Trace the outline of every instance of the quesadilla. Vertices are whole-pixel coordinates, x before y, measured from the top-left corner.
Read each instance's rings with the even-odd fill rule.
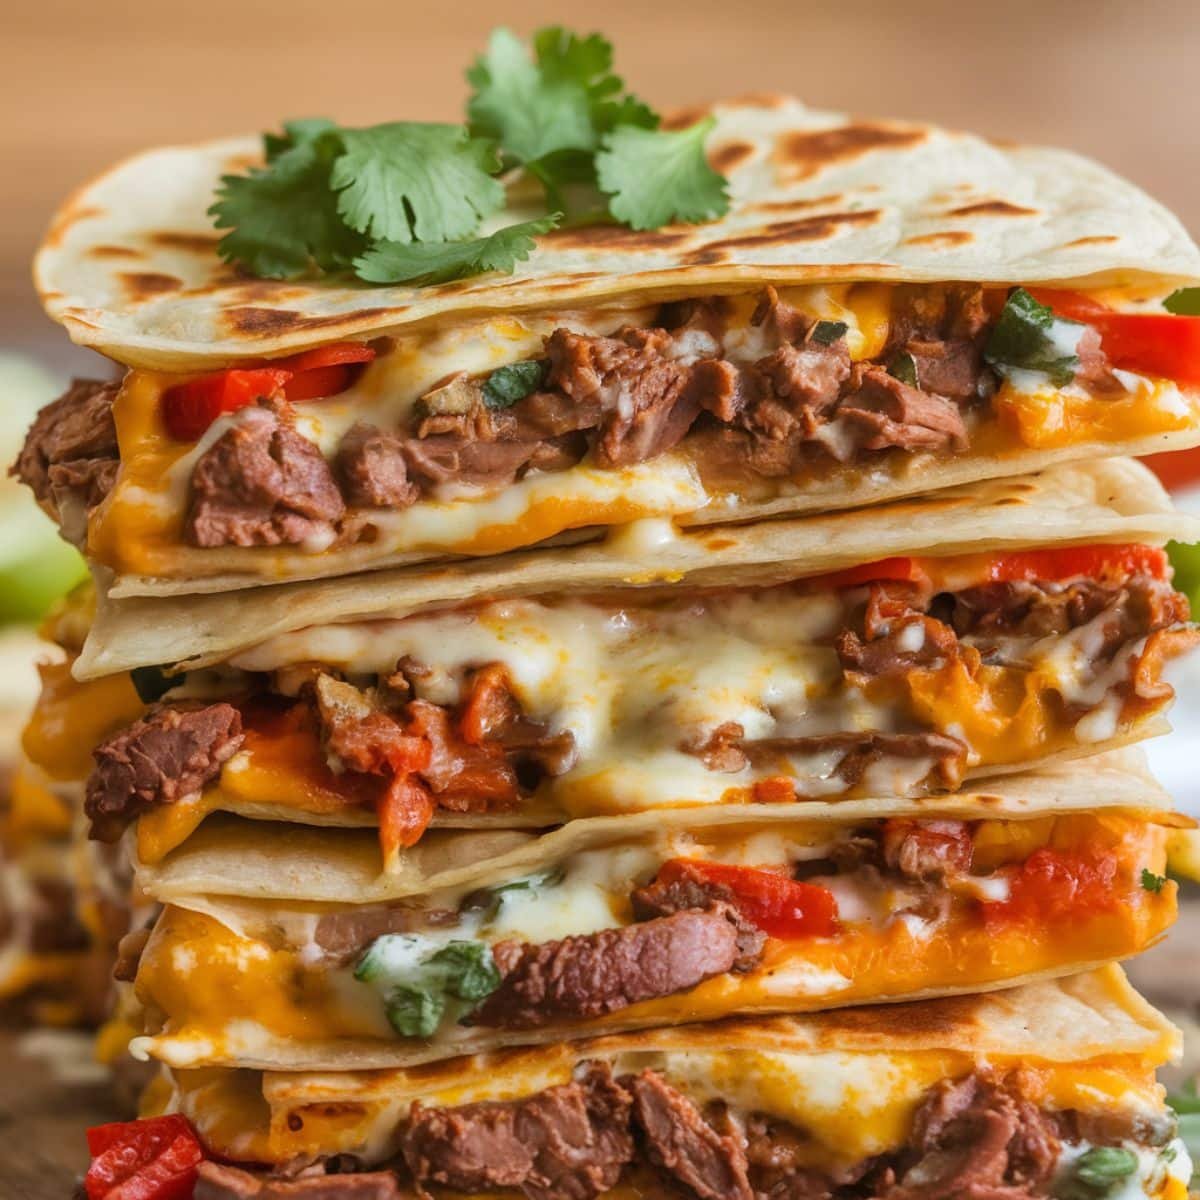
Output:
[[[127,675],[111,674],[51,689],[32,724],[43,759],[76,762],[95,746],[86,804],[94,836],[112,840],[136,819],[139,857],[150,863],[183,841],[213,811],[316,824],[377,826],[390,865],[432,825],[549,826],[571,817],[736,803],[759,807],[795,799],[932,793],[989,774],[1114,747],[1158,732],[1172,693],[1161,667],[1200,639],[1157,542],[1187,527],[1142,467],[1114,459],[862,513],[782,521],[664,539],[649,556],[622,545],[534,551],[491,561],[488,571],[408,571],[264,590],[251,606],[234,595],[104,602],[74,673],[184,659],[184,673],[151,672],[155,705],[115,722],[119,705],[98,700],[118,693],[138,703]],[[77,731],[107,725],[99,744],[82,745]],[[649,557],[655,565],[639,584],[635,571]]]
[[[134,988],[147,1014],[148,1035],[132,1045],[178,1068],[216,1064],[283,1069],[356,1069],[425,1062],[463,1053],[597,1032],[760,1013],[801,1011],[987,989],[1074,971],[1139,952],[1160,937],[1175,917],[1175,886],[1164,878],[1167,832],[1182,821],[1138,762],[1119,757],[1011,780],[997,790],[910,801],[892,799],[776,805],[758,814],[733,806],[576,821],[545,835],[447,833],[425,848],[402,879],[377,874],[371,834],[353,830],[297,830],[278,840],[256,836],[248,822],[223,821],[158,867],[140,870],[139,885],[167,904],[140,957]]]
[[[446,557],[488,555],[651,516],[702,525],[866,504],[1096,455],[1149,453],[1200,443],[1200,367],[1189,352],[1192,317],[1168,315],[1161,302],[1175,288],[1200,281],[1200,253],[1171,214],[1103,168],[1064,152],[995,145],[967,134],[811,111],[792,99],[764,98],[716,105],[710,155],[727,172],[732,207],[721,220],[651,230],[579,225],[546,234],[516,271],[421,287],[247,278],[220,260],[209,210],[221,174],[251,167],[260,153],[249,139],[153,151],[126,161],[79,191],[55,218],[35,266],[44,306],[78,340],[131,369],[121,382],[79,381],[36,423],[16,469],[122,596],[222,590]],[[525,216],[517,193],[501,225]]]
[[[414,1186],[428,1195],[534,1196],[550,1200],[601,1195],[617,1200],[671,1194],[693,1200],[812,1195],[901,1200],[944,1195],[1044,1197],[1094,1193],[1080,1181],[1099,1178],[1122,1197],[1185,1200],[1191,1165],[1153,1071],[1178,1053],[1178,1032],[1134,993],[1116,968],[987,995],[892,1007],[668,1028],[456,1060],[428,1069],[296,1075],[227,1070],[175,1071],[167,1106],[190,1120],[203,1147],[196,1200],[357,1197],[399,1200]]]

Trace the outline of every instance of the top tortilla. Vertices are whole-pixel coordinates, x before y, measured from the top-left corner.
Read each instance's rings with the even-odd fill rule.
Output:
[[[688,124],[712,111],[719,122],[708,144],[711,161],[730,178],[731,211],[719,221],[640,232],[611,224],[559,231],[541,238],[537,251],[510,276],[489,274],[431,287],[373,287],[340,280],[276,281],[247,277],[218,258],[219,234],[206,214],[220,174],[242,171],[259,160],[259,139],[246,137],[149,151],[122,162],[76,192],[56,214],[35,261],[35,282],[47,311],[77,341],[130,365],[183,371],[350,337],[358,338],[461,314],[638,297],[646,300],[779,284],[851,280],[1034,282],[1086,285],[1156,282],[1167,286],[1200,281],[1200,252],[1177,219],[1145,193],[1099,165],[1066,151],[992,143],[979,137],[920,124],[854,118],[809,109],[793,98],[761,95],[680,113],[669,124]],[[516,199],[484,231],[538,214]]]

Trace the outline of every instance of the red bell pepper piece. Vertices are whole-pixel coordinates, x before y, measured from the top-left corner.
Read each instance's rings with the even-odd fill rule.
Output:
[[[162,1117],[103,1125],[87,1129],[87,1139],[92,1159],[84,1180],[84,1187],[89,1200],[190,1200],[195,1185],[198,1165],[204,1158],[203,1149],[189,1122],[179,1114]]]
[[[832,936],[839,928],[836,899],[828,889],[792,879],[782,871],[684,858],[668,860],[661,868],[656,879],[668,883],[690,879],[722,884],[732,892],[739,911],[750,921],[770,936],[786,939]]]
[[[918,582],[924,575],[920,562],[913,557],[891,557],[885,559],[810,578],[803,582],[812,588],[839,590],[876,582],[887,581]]]
[[[1115,853],[1066,851],[1044,848],[1036,851],[1019,867],[1010,873],[1011,889],[1008,899],[998,901],[985,901],[982,905],[984,920],[990,923],[1010,921],[1060,921],[1085,914],[1114,909],[1122,903],[1115,890],[1117,863]]]
[[[197,441],[217,417],[253,403],[260,398],[282,394],[290,403],[335,395],[351,385],[355,367],[373,360],[376,351],[364,344],[349,342],[334,344],[276,360],[259,367],[233,368],[205,375],[168,389],[161,398],[161,411],[167,431],[173,438],[183,441]]]
[[[1116,311],[1077,291],[1031,287],[1030,292],[1037,301],[1051,308],[1058,316],[1092,325],[1100,335],[1103,348],[1112,364],[1135,372],[1168,379],[1187,385],[1200,385],[1200,318],[1165,313]]]
[[[1137,574],[1146,574],[1158,579],[1166,579],[1170,563],[1164,549],[1140,544],[1115,544],[1049,548],[1000,554],[991,559],[986,580],[993,582],[1045,580],[1061,580],[1077,576],[1125,578]]]

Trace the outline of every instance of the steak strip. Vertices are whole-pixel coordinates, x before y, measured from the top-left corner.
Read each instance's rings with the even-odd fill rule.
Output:
[[[742,918],[731,906],[718,901],[702,911],[685,910],[638,924],[537,944],[502,941],[493,947],[493,956],[503,978],[498,986],[468,1018],[471,1024],[511,1029],[536,1028],[557,1022],[597,1018],[647,1000],[689,990],[705,980],[747,965]]]

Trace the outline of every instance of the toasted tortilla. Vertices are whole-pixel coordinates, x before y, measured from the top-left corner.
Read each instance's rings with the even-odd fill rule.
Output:
[[[103,579],[94,623],[72,671],[84,680],[148,665],[174,665],[188,669],[215,663],[281,633],[311,626],[409,614],[505,596],[599,592],[683,583],[691,587],[768,586],[900,555],[944,556],[1042,546],[1114,542],[1200,541],[1200,518],[1175,512],[1163,488],[1147,468],[1126,458],[1056,466],[1035,475],[964,485],[926,497],[858,511],[680,532],[662,523],[621,527],[602,543],[526,551],[429,567],[400,568],[333,580],[282,584],[251,592],[118,600],[106,595]]]
[[[1064,151],[990,143],[981,137],[920,124],[856,119],[809,109],[793,98],[762,95],[677,114],[674,123],[686,124],[712,113],[718,119],[708,153],[730,181],[731,211],[717,222],[644,231],[602,225],[558,231],[540,239],[537,251],[510,276],[491,274],[431,287],[369,287],[341,281],[277,281],[248,278],[224,263],[215,251],[220,236],[207,213],[220,175],[244,171],[261,159],[258,139],[243,138],[149,151],[127,160],[78,190],[55,216],[35,262],[35,280],[46,309],[79,342],[129,364],[169,370],[202,369],[249,356],[275,355],[342,338],[361,338],[467,314],[626,298],[663,299],[777,284],[854,280],[1056,283],[1091,286],[1135,282],[1166,286],[1200,280],[1200,252],[1175,217],[1135,187],[1093,162]],[[532,216],[538,198],[524,188],[488,229]]]
[[[1142,751],[1131,748],[996,781],[994,786],[923,798],[881,797],[768,805],[718,805],[579,819],[543,834],[510,829],[434,830],[398,857],[393,869],[382,871],[375,831],[279,824],[266,837],[256,823],[232,816],[211,817],[181,847],[156,864],[136,863],[138,887],[157,901],[215,912],[230,926],[238,925],[225,899],[365,905],[383,903],[447,888],[480,887],[543,870],[575,853],[621,842],[649,841],[662,832],[744,826],[767,831],[791,823],[844,824],[895,817],[1026,820],[1061,812],[1135,811],[1160,824],[1187,826],[1190,820],[1172,811],[1171,799],[1150,773]]]

